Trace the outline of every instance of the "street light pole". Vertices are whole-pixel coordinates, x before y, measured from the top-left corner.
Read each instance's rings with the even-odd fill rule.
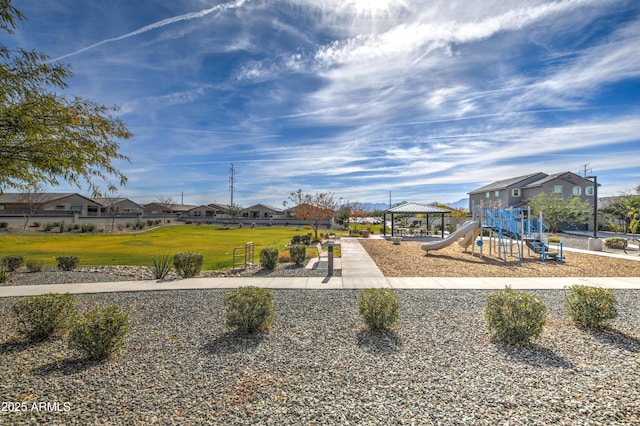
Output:
[[[594,226],[593,231],[593,238],[597,238],[597,220],[598,198],[597,177],[598,176],[586,176],[587,179],[593,179],[594,185],[594,199],[593,206],[594,204],[593,226]]]

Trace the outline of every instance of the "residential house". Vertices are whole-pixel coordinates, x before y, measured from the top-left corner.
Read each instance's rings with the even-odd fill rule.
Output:
[[[208,205],[200,205],[189,210],[181,217],[186,217],[200,219],[212,219],[216,218],[216,209]]]
[[[241,217],[249,219],[284,219],[284,211],[278,208],[270,206],[263,204],[257,204],[242,210]]]
[[[469,192],[469,202],[470,212],[475,206],[496,207],[524,207],[529,200],[542,193],[548,193],[552,192],[561,194],[565,198],[578,197],[582,200],[594,204],[594,182],[571,172],[563,172],[550,175],[540,172],[498,181]]]
[[[104,198],[94,198],[92,199],[103,206],[100,209],[100,216],[108,216],[112,215],[127,216],[142,215],[144,211],[144,207],[127,198],[113,197],[108,197]]]
[[[98,216],[102,207],[100,203],[92,199],[76,193],[5,193],[0,195],[0,214],[6,215],[23,214],[46,214],[54,216],[76,215],[83,216]]]
[[[145,216],[165,216],[169,215],[173,216],[180,217],[184,215],[186,216],[188,211],[198,206],[193,205],[177,204],[166,204],[158,202],[152,202],[144,205],[144,212]]]

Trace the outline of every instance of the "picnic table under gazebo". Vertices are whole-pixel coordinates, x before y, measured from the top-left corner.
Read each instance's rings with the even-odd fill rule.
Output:
[[[444,216],[451,213],[451,211],[434,206],[410,202],[390,208],[383,213],[384,232],[383,233],[386,237],[386,227],[387,215],[390,215],[391,219],[391,237],[398,236],[398,230],[395,226],[395,215],[411,215],[422,214],[426,215],[426,223],[429,224],[429,216],[438,215],[441,219],[442,228],[441,230],[443,239],[444,237]]]

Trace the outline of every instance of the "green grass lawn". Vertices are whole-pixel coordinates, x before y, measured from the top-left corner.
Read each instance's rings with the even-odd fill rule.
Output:
[[[233,249],[248,242],[253,242],[255,246],[255,261],[259,262],[260,249],[273,246],[282,252],[293,236],[307,234],[311,230],[282,227],[272,227],[223,229],[211,226],[181,225],[177,226],[162,227],[138,233],[116,234],[42,233],[26,234],[0,234],[0,257],[11,255],[21,255],[27,259],[40,259],[48,266],[56,266],[55,256],[74,255],[79,257],[81,266],[108,265],[151,265],[151,256],[166,254],[173,255],[179,252],[192,251],[201,253],[204,257],[203,269],[207,270],[228,268],[232,266]]]

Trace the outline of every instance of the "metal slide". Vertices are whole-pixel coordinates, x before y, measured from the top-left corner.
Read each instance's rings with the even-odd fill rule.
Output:
[[[480,234],[480,221],[466,221],[461,227],[444,239],[437,241],[426,243],[420,247],[427,252],[441,249],[450,245],[457,241],[458,241],[461,246],[466,248],[473,243],[474,239]]]

